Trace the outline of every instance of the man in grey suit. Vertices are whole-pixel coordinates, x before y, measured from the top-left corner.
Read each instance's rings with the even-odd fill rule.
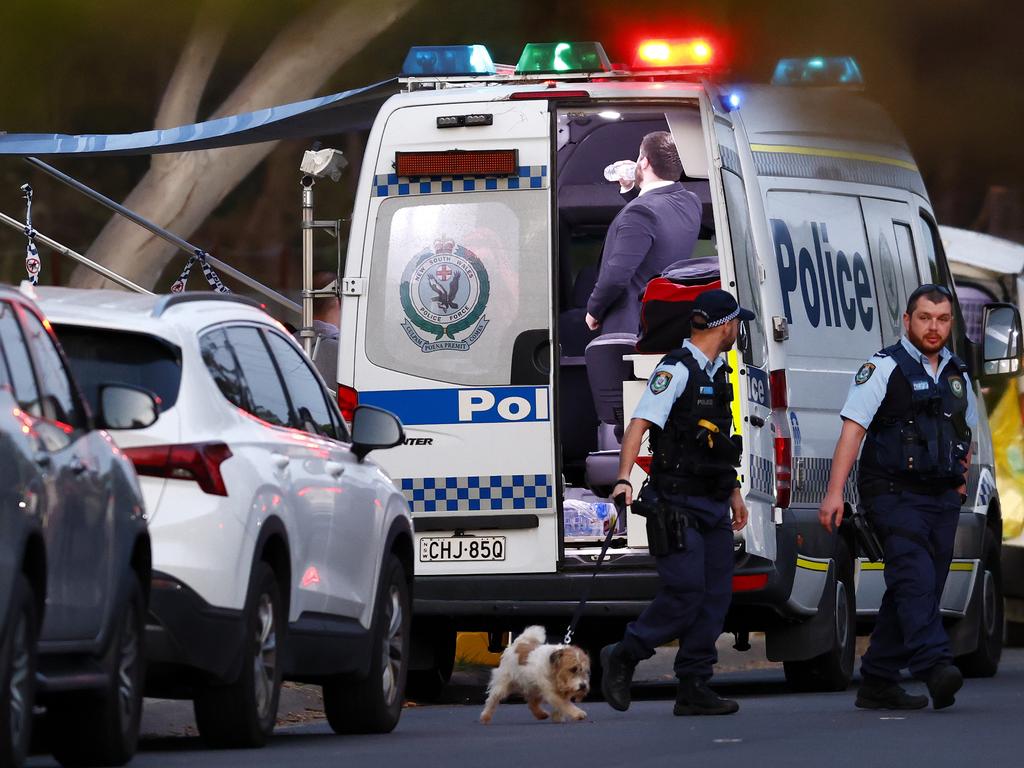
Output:
[[[640,296],[649,280],[658,275],[669,265],[691,255],[700,230],[702,208],[699,198],[678,182],[683,170],[671,133],[653,132],[645,136],[641,142],[636,169],[636,182],[639,187],[639,196],[627,203],[612,222],[607,233],[597,281],[588,302],[586,322],[591,331],[600,329],[602,333],[638,333],[640,317]]]

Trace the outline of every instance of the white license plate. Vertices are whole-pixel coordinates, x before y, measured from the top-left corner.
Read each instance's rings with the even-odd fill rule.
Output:
[[[506,538],[502,536],[491,536],[477,537],[422,537],[419,542],[419,561],[425,562],[488,561],[505,561],[505,548]]]

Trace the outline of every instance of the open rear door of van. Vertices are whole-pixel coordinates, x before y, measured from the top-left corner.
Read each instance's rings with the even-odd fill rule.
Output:
[[[374,456],[405,493],[415,517],[417,576],[554,572],[558,546],[550,372],[551,262],[550,115],[546,101],[399,105],[374,129],[366,162],[373,162],[373,142],[380,142],[372,177],[364,170],[359,193],[369,197],[360,275],[366,292],[359,298],[353,380],[361,402],[386,408],[400,416],[408,435],[404,446]],[[475,115],[479,125],[443,130],[444,117]]]

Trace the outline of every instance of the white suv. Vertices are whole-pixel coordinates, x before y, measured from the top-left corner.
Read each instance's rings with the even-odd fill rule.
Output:
[[[400,716],[408,658],[413,560],[411,519],[406,499],[377,466],[363,459],[371,449],[391,447],[405,440],[399,420],[384,410],[362,407],[353,417],[352,438],[318,374],[285,329],[248,298],[205,293],[151,296],[112,291],[40,288],[39,302],[49,316],[87,399],[95,400],[100,381],[122,383],[154,392],[162,412],[153,426],[116,432],[117,445],[134,461],[145,496],[153,554],[152,592],[147,630],[147,696],[192,698],[200,732],[209,742],[226,746],[260,746],[273,729],[282,678],[323,684],[326,716],[336,732],[391,731]]]

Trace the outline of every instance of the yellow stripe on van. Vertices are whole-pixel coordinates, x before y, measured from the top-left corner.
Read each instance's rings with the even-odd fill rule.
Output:
[[[740,409],[740,400],[739,377],[736,373],[739,369],[737,352],[734,348],[727,353],[727,363],[734,373],[731,375],[733,391],[733,396],[731,407],[734,434],[742,435],[742,419]]]
[[[975,566],[974,562],[952,562],[949,568],[950,572],[970,572],[974,570]],[[859,564],[862,571],[877,571],[884,570],[884,562],[876,562],[864,561]]]
[[[778,145],[753,144],[749,146],[753,152],[758,152],[805,155],[864,161],[896,166],[912,172],[917,173],[919,168],[913,163],[879,155],[821,148]]]
[[[805,558],[797,557],[797,567],[815,571],[827,571],[830,565],[830,561],[821,562],[810,560]]]

